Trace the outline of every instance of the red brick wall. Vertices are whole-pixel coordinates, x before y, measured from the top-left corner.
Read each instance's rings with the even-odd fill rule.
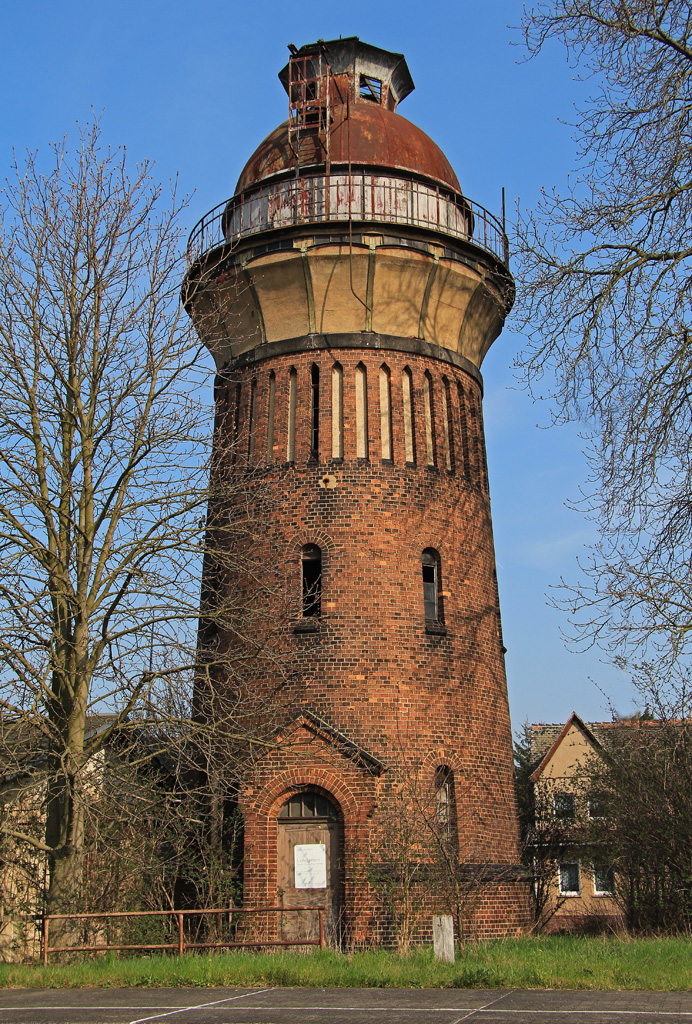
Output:
[[[345,348],[277,355],[226,373],[217,385],[219,438],[229,441],[238,427],[233,452],[222,442],[220,473],[247,477],[247,489],[268,488],[275,505],[258,548],[268,562],[285,566],[285,593],[280,600],[260,593],[256,585],[242,577],[227,582],[239,595],[258,602],[264,615],[282,622],[282,643],[295,668],[294,680],[282,689],[287,719],[298,705],[308,707],[384,763],[422,765],[432,781],[436,765],[447,764],[454,770],[460,850],[468,861],[505,864],[519,862],[510,729],[478,380],[453,364],[418,354]],[[296,786],[315,784],[332,794],[341,808],[349,857],[364,843],[377,791],[373,778],[354,765],[325,765],[324,757],[296,757],[268,755],[248,781],[243,800],[246,817],[246,887],[249,900],[273,900],[276,815],[281,804]],[[524,921],[525,889],[506,883],[485,894],[476,916],[478,934],[492,935],[514,930]],[[323,550],[322,612],[316,632],[295,633],[301,617],[300,551],[304,544],[318,544]],[[421,560],[424,548],[439,552],[445,635],[425,632]],[[355,369],[361,361],[367,368],[369,459],[356,458]],[[331,372],[336,360],[343,366],[343,460],[331,460]],[[381,460],[379,370],[385,362],[391,374],[392,461]],[[401,377],[404,367],[411,369],[414,386],[415,464],[406,464]],[[310,458],[311,364],[320,368],[320,439],[318,460]],[[424,402],[425,371],[433,380],[436,466],[427,466]],[[297,369],[295,460],[286,462],[289,370]],[[275,373],[274,442],[272,453],[266,451],[269,372]],[[453,466],[446,468],[442,393],[447,380]],[[346,906],[355,924],[369,916],[346,880]],[[253,454],[248,458],[249,403],[254,379]],[[249,690],[268,693],[275,683],[265,675],[253,680]],[[354,930],[362,939],[368,928],[357,923]]]

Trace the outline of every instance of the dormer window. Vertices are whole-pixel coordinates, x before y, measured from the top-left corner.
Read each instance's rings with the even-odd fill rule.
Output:
[[[382,80],[376,78],[365,74],[361,73],[359,77],[359,94],[361,98],[375,103],[381,106],[382,94]]]

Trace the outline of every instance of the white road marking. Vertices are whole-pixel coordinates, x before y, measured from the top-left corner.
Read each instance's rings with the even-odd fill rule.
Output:
[[[130,1024],[147,1024],[147,1022],[172,1016],[180,1013],[196,1011],[202,1009],[218,1006],[234,1001],[271,992],[275,990],[273,988],[262,990],[255,990],[240,995],[201,1004],[184,1007],[180,1009],[175,1009],[168,1012],[149,1016],[128,1022]]]
[[[494,1000],[489,1003],[485,1004],[477,1009],[465,1012],[463,1017],[459,1018],[454,1024],[461,1024],[462,1021],[466,1020],[475,1013],[481,1012],[495,1005],[500,1001],[513,993],[516,990],[510,990],[503,993]]]
[[[506,997],[507,992],[492,1002],[476,1007],[453,1006],[435,1007],[402,1006],[390,1007],[383,1005],[360,1006],[316,1005],[297,1006],[290,1004],[267,1006],[236,1006],[233,1010],[256,1014],[257,1010],[273,1012],[296,1011],[302,1012],[319,1011],[350,1013],[379,1013],[395,1011],[399,1013],[459,1013],[464,1014],[453,1023],[458,1024],[476,1014],[485,1016],[500,1013],[510,1015],[522,1014],[526,1016],[557,1015],[579,1015],[609,1017],[618,1015],[645,1018],[692,1018],[692,1010],[658,1010],[650,1008],[637,1010],[612,1008],[604,1009],[569,1008],[551,1009],[526,1008],[518,1009],[497,1007],[497,1003]],[[183,1013],[214,1007],[276,991],[276,987],[262,990],[257,990],[215,1001],[183,1006],[151,1006],[146,1009],[165,1011],[130,1021],[129,1024],[142,1024]],[[43,1010],[47,1012],[68,1011],[116,1011],[142,1010],[142,1006],[116,1005],[45,1005],[3,1006],[0,1002],[0,1012],[35,1013]]]
[[[238,1007],[233,1010],[250,1013],[269,1012],[299,1011],[303,1012],[316,1011],[327,1011],[343,1013],[429,1013],[465,1013],[463,1020],[475,1013],[486,1015],[501,1013],[506,1014],[541,1015],[556,1014],[614,1016],[619,1015],[632,1015],[643,1019],[650,1016],[669,1017],[692,1017],[692,1011],[627,1010],[621,1009],[596,1010],[578,1009],[518,1009],[492,1008],[493,1004],[488,1004],[489,1009],[468,1007],[407,1007],[398,1006],[390,1007],[385,1005],[375,1006],[350,1006],[330,1005],[326,1006],[314,1005],[298,1006],[290,1004],[283,1005],[266,1005],[250,1007]],[[128,1024],[142,1024],[139,1020]],[[147,1021],[155,1018],[143,1018]]]
[[[553,1009],[510,1009],[502,1008],[502,1013],[511,1014],[532,1014],[536,1015],[545,1014],[580,1014],[593,1015],[598,1014],[607,1016],[614,1015],[630,1015],[642,1017],[653,1016],[692,1017],[692,1011],[684,1011],[680,1010],[670,1011],[649,1009],[631,1010],[614,1008],[610,1009]],[[495,1013],[501,1010],[491,1010],[482,1012]]]

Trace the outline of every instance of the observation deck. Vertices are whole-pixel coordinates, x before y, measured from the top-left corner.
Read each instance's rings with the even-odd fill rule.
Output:
[[[189,238],[187,252],[189,266],[203,259],[220,246],[232,250],[243,240],[267,233],[308,226],[341,225],[349,229],[393,225],[401,229],[424,230],[480,249],[508,269],[508,241],[503,222],[483,207],[457,192],[413,175],[394,174],[367,170],[336,170],[331,173],[303,173],[299,176],[264,182],[237,194],[204,215],[193,228]]]

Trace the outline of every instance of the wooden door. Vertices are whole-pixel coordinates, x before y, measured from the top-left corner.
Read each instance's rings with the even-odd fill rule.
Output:
[[[277,823],[277,838],[278,896],[279,904],[287,907],[320,906],[325,907],[324,920],[326,942],[338,945],[341,901],[341,829],[336,814],[308,818],[282,813]],[[319,938],[319,922],[318,913],[284,913],[282,917],[281,938],[285,941],[297,941]],[[307,799],[298,810],[310,809],[311,800]],[[288,811],[297,809],[295,796]],[[313,794],[303,794],[308,798]]]

